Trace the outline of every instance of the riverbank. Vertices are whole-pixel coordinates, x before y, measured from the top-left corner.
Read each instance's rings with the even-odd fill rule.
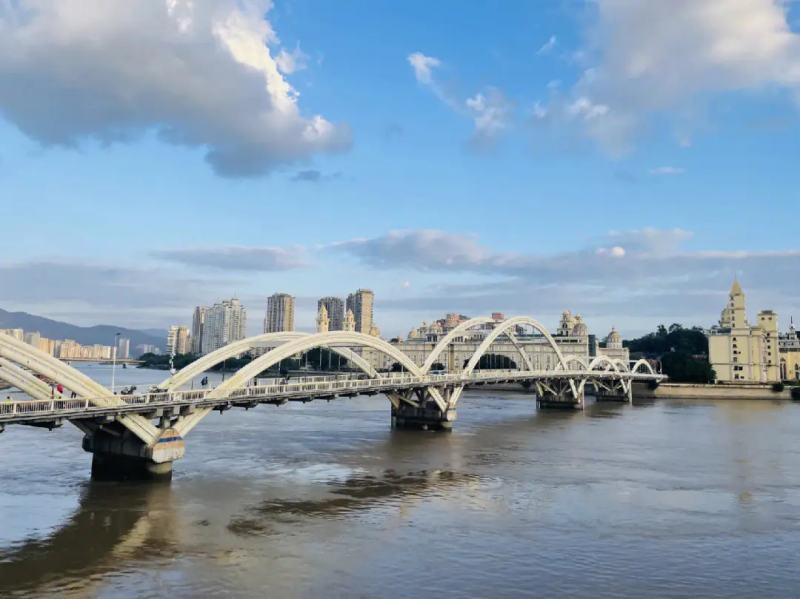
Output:
[[[774,391],[771,384],[722,384],[718,385],[710,384],[662,383],[655,389],[650,388],[647,383],[634,383],[633,392],[634,398],[649,399],[704,399],[727,400],[791,400],[791,388],[787,387],[782,391],[778,392]]]

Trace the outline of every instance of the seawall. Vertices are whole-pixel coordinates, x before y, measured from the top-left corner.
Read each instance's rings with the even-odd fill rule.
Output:
[[[772,384],[761,385],[747,384],[743,385],[727,384],[722,385],[704,384],[662,383],[654,391],[645,383],[634,383],[633,392],[634,398],[649,399],[708,399],[731,400],[791,400],[791,388],[787,387],[781,392],[772,391]]]

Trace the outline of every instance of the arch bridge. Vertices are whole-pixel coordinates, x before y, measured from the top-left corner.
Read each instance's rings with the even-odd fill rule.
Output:
[[[185,455],[185,438],[211,411],[297,401],[383,394],[390,400],[392,427],[449,430],[456,418],[456,405],[467,386],[517,382],[534,387],[539,407],[583,408],[587,384],[597,396],[631,401],[633,381],[661,381],[664,377],[643,360],[631,365],[602,355],[591,360],[573,356],[564,356],[554,338],[541,323],[531,317],[516,317],[501,321],[480,317],[461,323],[440,340],[420,366],[393,344],[368,335],[339,331],[314,334],[287,332],[260,335],[232,343],[204,356],[175,373],[147,393],[136,395],[117,395],[74,368],[10,336],[0,334],[0,378],[25,393],[24,399],[0,402],[0,432],[10,423],[52,428],[69,421],[84,432],[83,448],[93,454],[92,473],[95,478],[122,477],[170,478],[173,462]],[[286,359],[323,348],[338,354],[361,372],[357,375],[255,384],[258,375]],[[226,360],[253,350],[267,350],[213,389],[185,390],[185,386],[198,376]],[[461,372],[442,373],[431,369],[451,344],[481,328],[485,335]],[[475,370],[500,336],[509,339],[521,358],[517,370]],[[555,368],[537,369],[516,334],[517,327],[531,327],[556,356]],[[379,352],[403,367],[400,373],[380,373],[358,352],[367,349]],[[35,375],[44,376],[66,389],[63,396]]]

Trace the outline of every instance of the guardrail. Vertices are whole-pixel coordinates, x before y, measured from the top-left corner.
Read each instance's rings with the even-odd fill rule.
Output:
[[[489,372],[473,372],[466,376],[459,373],[417,376],[400,373],[391,373],[374,378],[340,379],[315,382],[288,382],[266,385],[256,385],[221,391],[217,388],[195,390],[157,391],[134,395],[118,395],[100,398],[54,398],[47,400],[28,399],[24,400],[0,401],[0,422],[33,415],[60,417],[78,417],[82,412],[89,416],[93,413],[112,411],[121,408],[125,411],[138,406],[160,407],[174,405],[188,405],[200,403],[218,403],[235,402],[248,399],[259,400],[303,396],[309,397],[377,391],[393,389],[437,386],[449,384],[462,385],[479,382],[563,378],[609,378],[626,377],[647,380],[661,375],[638,374],[595,371],[545,371],[529,372],[517,370],[493,370]],[[98,405],[116,399],[116,403],[111,405]]]

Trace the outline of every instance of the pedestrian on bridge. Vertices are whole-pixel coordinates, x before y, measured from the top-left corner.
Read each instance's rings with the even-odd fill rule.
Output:
[[[64,389],[62,385],[58,383],[57,390],[59,394],[63,394]]]

